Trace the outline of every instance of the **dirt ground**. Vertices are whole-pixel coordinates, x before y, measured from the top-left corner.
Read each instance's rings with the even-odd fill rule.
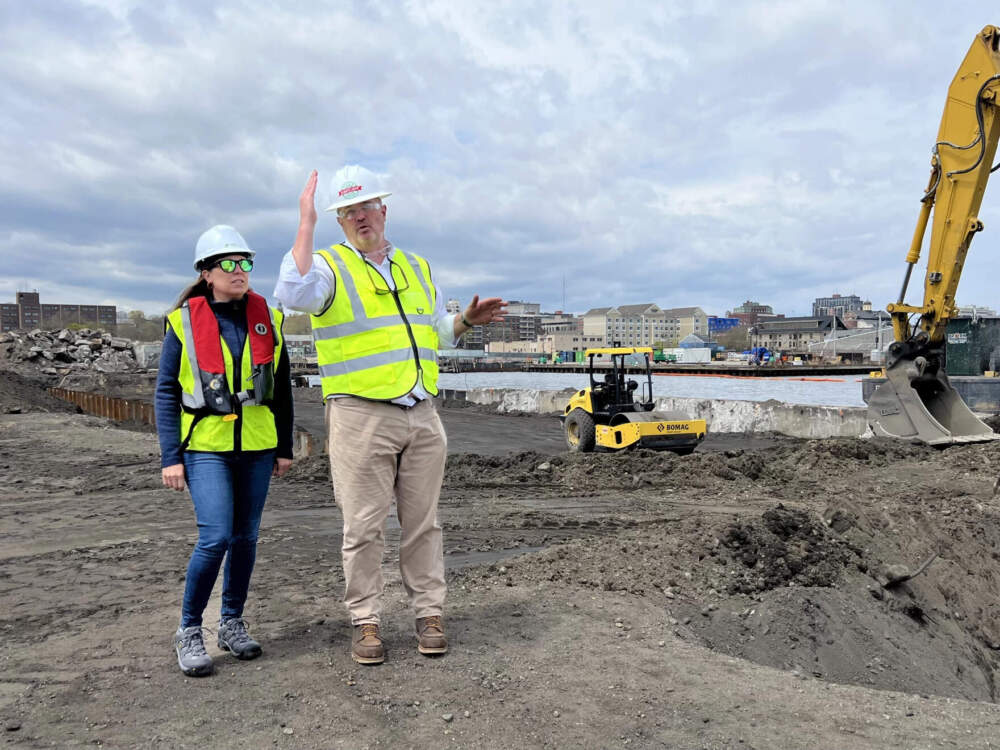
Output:
[[[715,436],[691,456],[646,452],[576,455],[563,452],[558,420],[536,416],[500,416],[442,405],[451,451],[441,503],[449,587],[446,623],[452,650],[437,660],[418,655],[396,563],[398,526],[387,524],[386,664],[365,669],[351,662],[349,626],[341,603],[340,523],[323,455],[302,459],[287,477],[272,483],[247,615],[266,652],[258,661],[239,662],[210,645],[217,674],[195,680],[179,673],[171,649],[186,565],[196,534],[189,498],[160,487],[156,437],[53,404],[29,382],[0,375],[0,736],[8,745],[30,747],[542,748],[997,748],[1000,724],[995,675],[1000,658],[1000,503],[993,491],[1000,469],[1000,444],[935,449],[884,440],[796,440],[774,436]],[[313,419],[318,406],[302,393],[301,421]]]

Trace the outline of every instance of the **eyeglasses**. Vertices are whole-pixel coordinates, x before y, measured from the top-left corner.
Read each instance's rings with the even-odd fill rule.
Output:
[[[252,270],[254,265],[252,260],[244,258],[239,260],[225,259],[218,261],[209,268],[219,267],[224,273],[233,273],[238,269],[248,273]]]
[[[382,295],[405,292],[409,287],[409,281],[403,269],[395,262],[389,259],[390,267],[390,273],[395,284],[395,289],[390,289],[385,278],[381,273],[377,271],[373,273],[371,263],[366,260],[364,264],[373,290],[376,294]],[[402,284],[397,280],[396,271],[397,267],[402,278]]]
[[[344,219],[353,220],[359,217],[361,212],[373,212],[379,209],[382,205],[380,200],[372,200],[366,202],[341,208],[337,210],[337,217]]]

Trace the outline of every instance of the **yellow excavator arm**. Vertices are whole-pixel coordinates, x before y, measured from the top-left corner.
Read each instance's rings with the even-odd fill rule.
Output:
[[[987,25],[977,36],[952,81],[931,160],[932,170],[908,256],[906,272],[898,301],[886,307],[892,318],[895,340],[887,352],[886,381],[879,386],[869,400],[869,423],[876,434],[915,439],[936,445],[993,439],[994,433],[971,412],[948,381],[944,366],[944,345],[947,322],[957,314],[955,295],[972,238],[983,229],[978,213],[990,174],[998,168],[994,164],[1000,132],[1000,29]],[[933,215],[922,306],[909,305],[904,302],[912,271],[918,261],[928,222]]]
[[[899,301],[887,308],[892,315],[896,341],[905,341],[917,332],[908,325],[912,314],[920,314],[916,328],[927,333],[929,343],[936,344],[943,341],[948,320],[956,315],[955,294],[968,250],[974,235],[983,229],[978,213],[992,168],[1000,134],[1000,48],[1000,29],[988,25],[977,37],[952,81],[932,157],[932,171],[914,236],[906,261],[908,265]],[[919,259],[925,231],[933,207],[934,218],[929,246],[923,306],[904,305],[903,301],[912,269]]]

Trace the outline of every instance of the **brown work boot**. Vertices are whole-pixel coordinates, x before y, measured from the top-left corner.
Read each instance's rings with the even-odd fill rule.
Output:
[[[372,665],[384,663],[385,655],[384,646],[379,634],[379,626],[375,623],[364,623],[353,627],[353,638],[351,654],[354,661],[360,664]]]
[[[418,649],[420,653],[427,655],[437,655],[444,654],[448,648],[442,624],[441,616],[437,615],[416,619],[416,632],[418,639]]]

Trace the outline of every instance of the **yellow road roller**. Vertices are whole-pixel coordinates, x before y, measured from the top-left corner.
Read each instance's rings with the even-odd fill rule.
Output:
[[[567,446],[571,452],[614,451],[632,447],[667,450],[680,454],[690,454],[706,436],[706,422],[702,419],[689,419],[686,415],[670,412],[655,412],[652,393],[651,348],[612,347],[586,349],[590,386],[578,391],[568,400],[562,418]],[[628,377],[628,371],[641,369],[646,376],[642,389],[639,382]]]

